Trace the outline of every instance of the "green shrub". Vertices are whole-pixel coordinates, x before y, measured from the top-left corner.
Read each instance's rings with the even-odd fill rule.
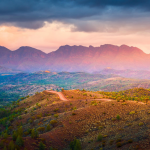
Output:
[[[54,117],[58,118],[59,115],[58,114],[54,114]]]
[[[47,131],[50,131],[51,129],[50,125],[48,124],[46,128]]]
[[[33,128],[31,132],[31,137],[34,138],[38,138],[39,136],[38,131]]]
[[[99,134],[97,140],[100,141],[102,141],[103,137],[99,132]]]
[[[56,126],[57,122],[56,120],[52,120],[51,119],[50,124],[54,126],[55,124]]]
[[[140,126],[144,125],[144,123],[142,122],[140,122],[139,125]]]
[[[73,150],[81,150],[81,144],[79,140],[77,139],[76,139],[70,143],[70,149]]]
[[[39,143],[39,150],[45,150],[45,146],[42,141]]]
[[[45,127],[40,127],[36,129],[38,130],[36,131],[43,132],[45,131]]]
[[[121,147],[122,145],[122,143],[121,142],[117,142],[116,145],[117,147]]]
[[[12,137],[15,142],[17,138],[17,134],[16,131],[14,131]]]
[[[7,150],[6,145],[3,150]]]
[[[119,114],[116,116],[117,120],[120,120],[120,118]]]
[[[132,111],[128,114],[132,115],[130,114],[135,114],[135,111]]]
[[[8,149],[11,150],[15,150],[15,145],[13,141],[10,141],[9,146],[8,144]]]
[[[20,146],[19,147],[23,146],[24,142],[21,136],[19,134],[16,140],[16,145]]]

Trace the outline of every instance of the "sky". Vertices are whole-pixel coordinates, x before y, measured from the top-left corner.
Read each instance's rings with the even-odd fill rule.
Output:
[[[47,53],[56,50],[63,45],[80,45],[87,46],[91,45],[97,47],[101,45],[108,44],[120,45],[124,44],[137,47],[141,49],[146,53],[150,53],[150,41],[149,43],[150,35],[150,0],[82,0],[17,0],[5,0],[0,2],[0,45],[8,48],[11,50],[15,50],[22,46],[30,46],[41,50]]]

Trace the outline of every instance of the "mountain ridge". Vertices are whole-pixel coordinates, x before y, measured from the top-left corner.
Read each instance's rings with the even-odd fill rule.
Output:
[[[0,46],[0,65],[6,67],[13,69],[16,69],[24,71],[30,71],[28,72],[43,70],[45,69],[55,71],[83,71],[90,72],[99,71],[107,67],[110,67],[114,69],[123,69],[146,70],[150,70],[150,68],[148,64],[150,63],[150,54],[146,54],[140,49],[136,47],[124,45],[119,46],[108,44],[104,44],[106,45],[102,45],[99,47],[95,47],[91,46],[87,47],[81,45],[77,46],[76,45],[72,46],[68,45],[61,46],[55,51],[51,52],[47,54],[40,50],[27,46],[23,46],[18,49],[14,51],[12,51],[4,47]]]

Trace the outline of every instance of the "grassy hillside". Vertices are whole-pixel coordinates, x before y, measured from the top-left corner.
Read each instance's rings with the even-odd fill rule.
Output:
[[[0,150],[5,148],[10,149],[25,149],[43,149],[50,150],[48,149],[67,150],[74,149],[93,150],[112,150],[143,149],[145,150],[150,149],[149,141],[150,115],[150,102],[146,104],[144,98],[141,102],[129,100],[126,97],[140,97],[149,96],[149,91],[145,89],[132,89],[120,92],[94,92],[82,90],[62,90],[63,95],[69,100],[67,101],[63,101],[59,99],[58,95],[46,92],[47,91],[40,92],[21,101],[13,102],[10,106],[0,110],[0,129],[1,133],[0,144]],[[118,99],[118,95],[123,97]]]

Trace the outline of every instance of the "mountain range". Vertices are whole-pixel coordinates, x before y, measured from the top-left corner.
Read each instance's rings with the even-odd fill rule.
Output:
[[[105,68],[111,68],[119,70],[124,70],[128,69],[133,70],[150,70],[150,54],[147,54],[143,52],[143,51],[136,47],[130,47],[126,45],[117,46],[108,44],[106,44],[99,47],[88,46],[90,47],[80,46],[71,46],[67,45],[59,47],[59,49],[55,51],[51,52],[47,54],[43,52],[42,51],[31,47],[25,46],[18,49],[14,51],[12,51],[4,47],[0,46],[0,66],[8,68],[13,69],[29,72],[31,72],[43,70],[62,71],[67,71],[71,72],[80,71],[91,72],[100,71],[104,69]]]

